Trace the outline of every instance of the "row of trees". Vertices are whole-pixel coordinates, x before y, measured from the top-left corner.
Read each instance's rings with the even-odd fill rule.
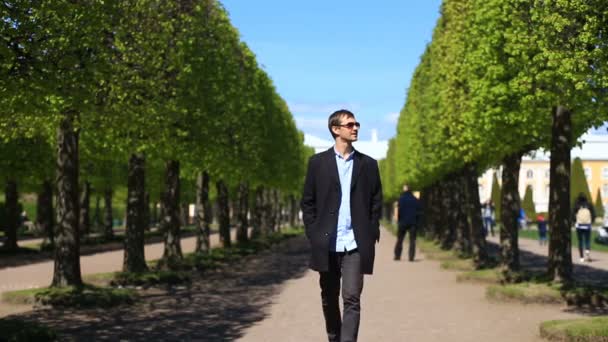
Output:
[[[38,221],[45,226],[55,246],[54,286],[81,285],[79,258],[80,226],[87,225],[89,198],[92,188],[105,195],[106,233],[111,234],[111,206],[113,189],[127,185],[126,226],[124,271],[145,272],[144,237],[150,203],[160,202],[163,208],[161,228],[165,231],[165,251],[159,266],[174,269],[182,257],[180,242],[180,208],[186,203],[197,203],[198,252],[209,250],[210,182],[214,180],[219,206],[218,219],[223,245],[230,246],[229,191],[238,197],[238,241],[247,240],[249,200],[255,196],[255,213],[261,213],[281,196],[294,202],[305,172],[305,161],[312,151],[303,146],[303,134],[299,132],[285,102],[277,93],[272,81],[230,22],[227,12],[217,0],[186,0],[174,1],[146,0],[135,3],[113,0],[102,0],[35,2],[14,0],[0,3],[2,32],[0,59],[0,172],[6,181],[6,248],[17,249],[16,224],[18,190],[39,192]],[[253,214],[254,234],[264,234],[264,214]]]
[[[570,150],[584,132],[608,119],[605,113],[606,101],[608,53],[607,49],[608,3],[600,0],[581,1],[533,0],[444,0],[431,42],[427,47],[413,76],[399,120],[397,136],[390,142],[387,158],[380,163],[388,200],[395,199],[398,194],[399,184],[406,181],[421,191],[427,214],[426,228],[447,248],[455,248],[465,253],[472,253],[480,267],[484,264],[487,254],[481,228],[477,178],[480,173],[490,167],[502,166],[501,219],[503,226],[500,234],[502,265],[507,277],[520,269],[517,240],[517,216],[520,206],[518,190],[518,174],[522,155],[540,148],[551,150],[549,223],[552,230],[548,271],[556,281],[569,281],[572,277],[570,234]]]

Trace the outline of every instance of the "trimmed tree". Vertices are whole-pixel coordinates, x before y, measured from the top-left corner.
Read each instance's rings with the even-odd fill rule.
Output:
[[[600,217],[601,218],[604,216],[605,212],[603,201],[601,194],[601,189],[598,189],[597,192],[594,206],[595,208],[596,217]]]
[[[524,197],[522,201],[522,207],[524,210],[528,218],[533,220],[536,216],[535,203],[534,205],[533,194],[533,190],[531,185],[527,185],[525,191],[525,193]]]
[[[570,196],[571,205],[572,207],[577,199],[581,193],[586,197],[589,202],[592,202],[592,199],[584,170],[581,159],[577,157],[573,160],[571,168]]]

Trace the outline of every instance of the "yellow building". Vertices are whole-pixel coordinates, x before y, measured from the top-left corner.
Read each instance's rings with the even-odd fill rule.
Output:
[[[597,191],[600,190],[604,205],[608,205],[608,135],[602,135],[586,134],[583,138],[584,144],[579,148],[574,148],[571,152],[571,159],[579,157],[582,161],[593,203],[595,203]],[[549,187],[549,178],[550,154],[542,151],[536,151],[530,155],[522,157],[519,180],[519,187],[520,195],[523,199],[527,185],[532,186],[534,203],[537,211],[548,211]],[[479,188],[481,202],[491,198],[492,176],[496,172],[500,183],[500,170],[490,169],[485,172],[479,179]]]

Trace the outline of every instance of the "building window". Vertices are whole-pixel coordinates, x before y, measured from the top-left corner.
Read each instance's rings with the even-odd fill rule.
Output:
[[[545,172],[545,178],[548,178],[546,179],[550,178],[550,169],[546,169]]]
[[[533,170],[527,170],[526,174],[526,178],[531,179],[534,177],[534,173]]]
[[[587,180],[590,180],[591,178],[591,169],[589,167],[585,167],[584,170],[585,176]]]
[[[608,196],[608,184],[603,184],[602,187],[602,196],[603,198],[607,198]]]
[[[608,179],[608,167],[604,167],[602,170],[602,178],[604,179]]]
[[[545,196],[548,200],[550,197],[550,185],[546,185],[545,188]]]

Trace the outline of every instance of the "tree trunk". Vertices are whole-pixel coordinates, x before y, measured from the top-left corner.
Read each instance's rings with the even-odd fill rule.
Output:
[[[488,262],[487,246],[484,233],[479,193],[478,175],[476,165],[470,164],[465,167],[466,186],[467,188],[467,195],[466,197],[468,205],[467,211],[470,222],[470,229],[472,237],[474,262],[477,269],[484,267]]]
[[[159,206],[158,202],[154,202],[152,205],[152,211],[151,216],[152,214],[151,220],[152,218],[152,224],[157,226],[158,225],[159,217],[159,211],[158,206]]]
[[[5,233],[6,239],[3,246],[5,250],[11,251],[15,251],[18,249],[17,234],[19,226],[20,216],[18,200],[17,182],[11,179],[10,179],[6,182],[5,191],[5,200],[6,222],[6,226]]]
[[[93,223],[94,228],[96,232],[99,232],[101,225],[101,204],[100,206],[101,199],[98,193],[95,197],[96,201],[95,208]]]
[[[280,200],[279,192],[277,189],[273,189],[271,194],[272,194],[271,206],[270,207],[273,225],[273,231],[277,231],[280,232],[282,221],[282,204]]]
[[[207,172],[203,172],[198,175],[197,179],[196,202],[196,214],[195,221],[197,229],[197,233],[196,248],[195,252],[200,253],[208,253],[210,250],[210,244],[211,206],[209,199],[209,176]]]
[[[143,224],[145,232],[150,230],[151,220],[150,199],[150,194],[147,190],[144,193],[144,203]],[[144,171],[144,176],[145,174],[145,169]]]
[[[54,234],[53,203],[53,188],[50,180],[45,180],[42,185],[42,188],[37,198],[37,215],[36,222],[38,229],[46,235],[42,245],[47,245],[54,246]]]
[[[58,129],[57,170],[57,219],[55,247],[54,272],[52,283],[53,287],[76,286],[81,286],[82,282],[80,266],[79,241],[79,194],[78,183],[79,169],[78,134],[73,125],[75,118],[75,112],[68,112],[62,120]]]
[[[553,117],[550,168],[550,185],[549,216],[550,238],[549,249],[548,272],[549,277],[557,282],[567,283],[571,282],[573,269],[571,253],[571,234],[570,171],[571,165],[570,156],[572,143],[571,112],[563,106],[559,106],[554,110]]]
[[[418,226],[418,230],[417,235],[422,236],[423,235],[428,238],[432,238],[432,229],[430,217],[428,217],[429,213],[429,208],[431,204],[431,194],[430,187],[426,187],[420,191],[421,216],[419,220]]]
[[[187,203],[182,203],[180,208],[182,225],[184,227],[188,226],[190,222],[189,211],[189,204]]]
[[[289,198],[290,208],[290,212],[289,223],[292,228],[296,226],[297,219],[298,213],[298,208],[296,199],[294,195],[290,195]]]
[[[257,238],[262,236],[263,232],[262,226],[263,222],[263,197],[264,189],[262,186],[258,186],[255,191],[255,195],[252,216],[252,235],[251,233],[252,238]]]
[[[503,158],[502,187],[501,207],[502,209],[502,227],[500,231],[501,259],[501,268],[506,281],[512,281],[514,274],[520,270],[518,239],[518,218],[520,210],[520,199],[518,189],[518,182],[522,153],[514,153]]]
[[[425,210],[425,219],[431,235],[431,238],[435,241],[440,241],[442,234],[442,207],[441,184],[438,182],[431,186],[431,195],[429,201],[429,206],[428,210]]]
[[[264,215],[262,229],[268,233],[266,235],[274,231],[274,227],[272,207],[272,189],[265,189],[264,194],[263,207],[264,205]]]
[[[162,224],[162,228],[165,232],[164,253],[162,258],[159,262],[159,269],[169,269],[174,270],[178,268],[183,258],[180,241],[180,210],[179,206],[180,200],[180,184],[179,180],[180,166],[178,161],[171,160],[166,163],[165,186],[165,190],[163,196],[163,201],[164,215]]]
[[[216,182],[217,195],[219,228],[220,240],[222,243],[223,247],[231,247],[230,224],[230,216],[229,201],[228,190],[226,185],[222,179]]]
[[[248,241],[248,228],[249,224],[247,216],[249,210],[248,206],[249,200],[249,188],[247,184],[243,182],[239,185],[238,206],[238,213],[237,217],[238,221],[237,232],[237,240],[240,244]]]
[[[457,238],[457,249],[461,255],[468,256],[472,255],[471,231],[468,223],[466,195],[466,180],[464,174],[464,170],[460,170],[455,176],[453,180],[453,185],[454,189],[453,193],[452,204],[455,211]]]
[[[454,225],[455,220],[454,213],[452,210],[452,191],[451,180],[442,180],[441,183],[441,231],[442,231],[441,246],[442,249],[448,250],[453,248],[456,237],[456,233]]]
[[[104,214],[103,218],[104,228],[103,230],[104,234],[104,239],[108,241],[114,238],[113,225],[113,213],[112,202],[113,192],[111,188],[104,189]]]
[[[148,269],[145,259],[144,249],[145,243],[144,238],[145,226],[145,159],[143,155],[139,154],[132,154],[129,160],[128,169],[128,181],[127,213],[126,228],[124,246],[123,271],[126,272],[139,273],[147,271]]]
[[[90,182],[86,181],[83,184],[83,188],[81,193],[80,204],[80,213],[79,217],[80,221],[79,225],[80,233],[87,237],[90,233],[90,200],[91,186]]]
[[[240,194],[238,193],[239,189],[237,188],[234,196],[230,196],[230,191],[228,192],[229,196],[229,214],[230,222],[235,223],[236,221],[238,226],[239,218],[239,206]]]

